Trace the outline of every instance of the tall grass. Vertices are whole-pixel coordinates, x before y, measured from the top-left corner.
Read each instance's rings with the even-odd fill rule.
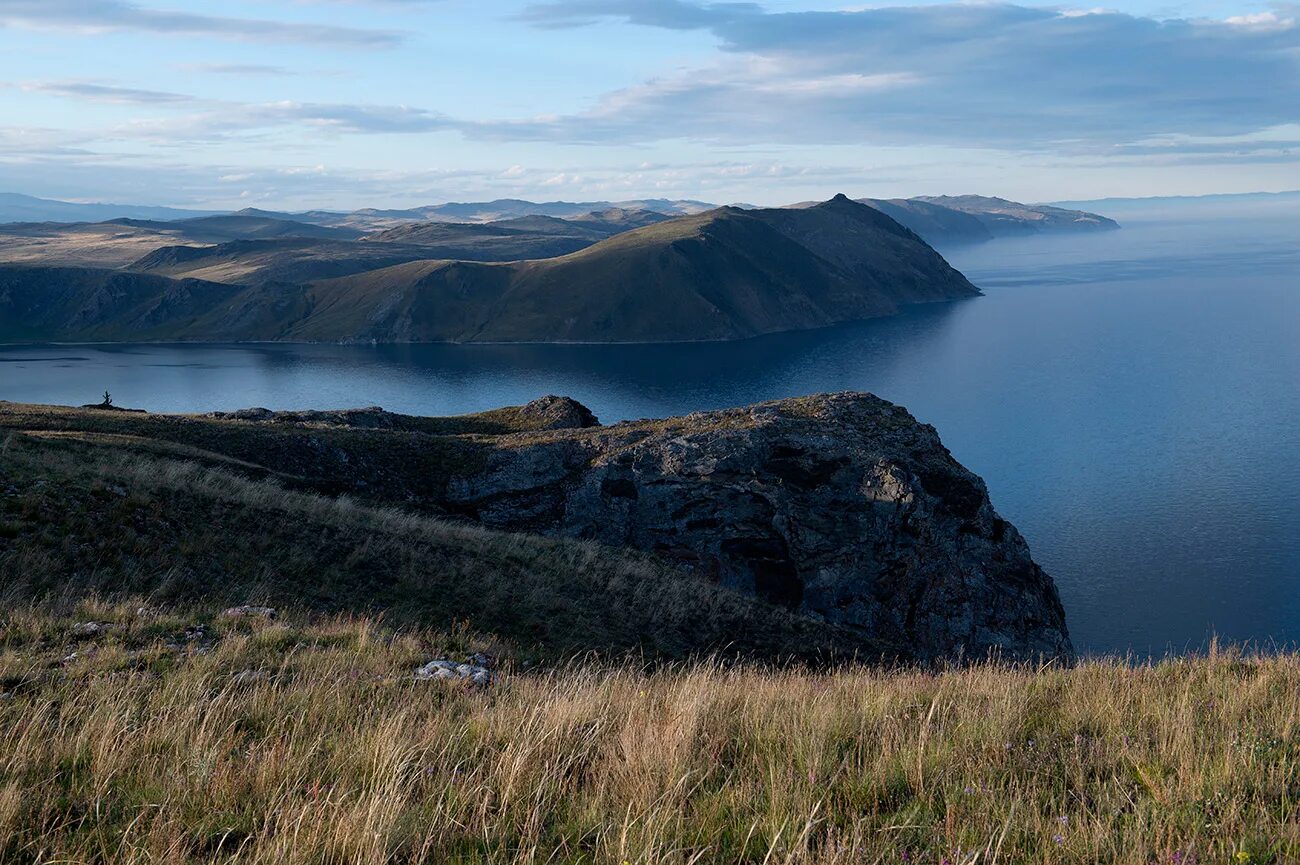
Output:
[[[138,604],[98,605],[60,611],[24,607],[4,614],[0,653],[0,859],[7,862],[506,863],[1121,863],[1300,862],[1300,656],[1227,653],[1141,664],[1097,660],[1070,669],[984,666],[945,672],[887,671],[860,666],[818,673],[706,661],[653,670],[580,661],[533,672],[507,667],[488,690],[411,679],[424,660],[482,648],[474,634],[396,630],[364,616],[231,623],[196,610],[137,611]],[[71,625],[89,619],[119,623],[104,636],[78,639]],[[196,621],[208,622],[208,652],[178,636]]]

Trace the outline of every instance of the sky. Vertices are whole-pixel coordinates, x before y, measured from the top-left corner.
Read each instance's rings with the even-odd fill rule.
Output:
[[[867,4],[818,0],[254,0],[0,0],[0,190],[60,199],[212,208],[355,209],[512,197],[582,201],[678,198],[774,205],[847,194],[857,198],[976,193],[1033,201],[1300,189],[1300,3],[1239,0],[1140,0],[1107,6],[1011,2]]]

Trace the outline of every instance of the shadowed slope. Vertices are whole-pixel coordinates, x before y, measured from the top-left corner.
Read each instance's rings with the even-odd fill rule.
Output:
[[[295,338],[396,341],[671,341],[735,339],[778,331],[804,329],[891,314],[904,304],[972,297],[979,291],[914,234],[874,210],[841,197],[812,209],[743,211],[732,207],[662,222],[616,236],[577,253],[559,258],[492,266],[457,262],[419,262],[318,284],[311,291],[318,313],[291,332]]]

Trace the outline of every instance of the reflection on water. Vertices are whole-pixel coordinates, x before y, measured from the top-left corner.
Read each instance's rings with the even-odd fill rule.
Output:
[[[985,298],[912,310],[894,319],[726,344],[651,346],[81,346],[0,348],[0,399],[83,404],[110,390],[118,403],[163,411],[380,405],[395,411],[444,415],[516,404],[546,393],[571,394],[607,421],[667,415],[820,391],[869,390],[903,404],[938,429],[957,457],[987,480],[995,505],[1027,535],[1037,558],[1058,579],[1077,644],[1098,650],[1159,651],[1199,646],[1212,632],[1231,639],[1300,641],[1300,347],[1300,286],[1295,223],[1139,224],[1106,235],[1008,240],[949,252],[950,258],[988,292]]]

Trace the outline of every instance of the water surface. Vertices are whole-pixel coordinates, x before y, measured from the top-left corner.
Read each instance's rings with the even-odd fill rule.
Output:
[[[1213,633],[1230,640],[1300,642],[1300,220],[1274,217],[1267,220],[1142,222],[1108,234],[999,241],[945,253],[987,293],[980,299],[914,309],[894,319],[726,344],[654,346],[60,346],[0,348],[0,399],[57,403],[95,402],[107,388],[119,404],[160,411],[381,405],[389,410],[425,414],[462,413],[524,402],[545,393],[571,394],[607,421],[660,416],[822,391],[868,390],[905,405],[936,428],[958,459],[987,480],[995,506],[1027,535],[1036,558],[1058,579],[1075,643],[1090,650],[1153,652],[1200,647]]]

